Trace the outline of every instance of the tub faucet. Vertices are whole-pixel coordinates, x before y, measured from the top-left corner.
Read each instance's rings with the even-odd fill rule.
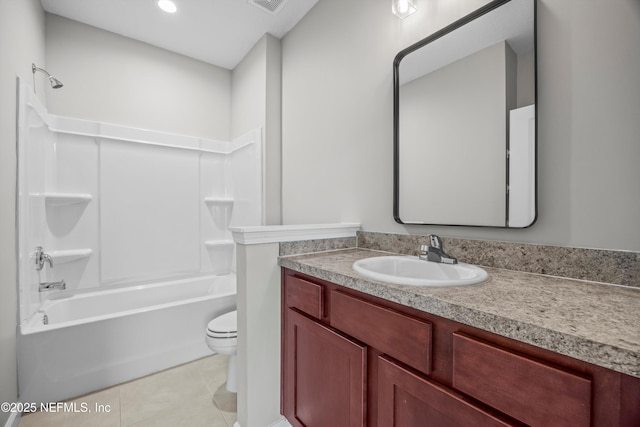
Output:
[[[39,284],[39,292],[49,291],[52,290],[57,289],[62,290],[66,289],[66,284],[64,280],[59,280],[61,281],[53,282],[44,282]]]
[[[34,258],[34,262],[36,270],[39,271],[43,269],[45,263],[48,263],[51,268],[53,268],[53,261],[52,257],[44,252],[43,247],[39,246],[35,248]]]
[[[440,263],[451,264],[457,264],[458,262],[456,258],[449,255],[444,252],[442,248],[442,241],[440,237],[436,235],[429,235],[430,245],[421,245],[419,248],[418,255],[419,259],[424,260]]]

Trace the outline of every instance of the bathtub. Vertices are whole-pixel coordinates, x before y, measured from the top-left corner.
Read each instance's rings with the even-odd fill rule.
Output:
[[[217,316],[235,309],[236,299],[236,275],[209,276],[86,292],[59,292],[46,299],[35,314],[20,326],[18,336],[18,371],[20,400],[26,403],[57,402],[127,381],[211,354],[205,342],[205,332],[208,321]]]

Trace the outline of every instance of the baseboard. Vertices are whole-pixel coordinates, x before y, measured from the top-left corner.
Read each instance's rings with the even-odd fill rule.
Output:
[[[272,424],[268,427],[292,427],[290,423],[285,419],[287,418],[282,417],[280,420],[275,423]]]
[[[281,419],[274,423],[269,425],[268,427],[292,427],[290,423],[283,417],[281,417]],[[239,423],[236,421],[233,426],[234,427],[241,427]]]
[[[17,427],[19,423],[21,416],[21,414],[17,412],[12,412],[6,422],[4,426],[5,427]]]

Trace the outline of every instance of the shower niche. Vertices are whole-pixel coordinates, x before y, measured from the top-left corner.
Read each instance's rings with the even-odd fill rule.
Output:
[[[223,275],[235,273],[235,246],[228,228],[235,225],[263,225],[262,148],[262,131],[257,129],[229,142],[174,134],[50,115],[27,84],[19,83],[18,144],[18,199],[20,275],[20,317],[24,321],[50,292],[38,292],[38,283],[65,280],[67,290],[82,291],[105,286],[128,286],[150,281],[211,274]],[[40,245],[52,259],[53,267],[46,265],[38,272],[32,265],[33,250]]]

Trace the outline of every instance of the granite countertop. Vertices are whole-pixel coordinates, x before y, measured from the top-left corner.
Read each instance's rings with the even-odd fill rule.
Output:
[[[433,288],[399,285],[371,280],[355,272],[351,267],[355,261],[368,257],[389,255],[391,253],[364,249],[346,249],[292,256],[281,256],[278,261],[280,266],[407,306],[585,361],[597,365],[640,378],[640,289],[494,268],[483,267],[489,274],[489,279],[481,285]]]

